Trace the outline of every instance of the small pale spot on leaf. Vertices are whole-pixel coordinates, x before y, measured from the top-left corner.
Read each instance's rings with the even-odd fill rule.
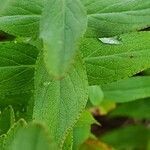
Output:
[[[108,38],[99,38],[100,41],[105,44],[116,45],[121,44],[121,42],[118,37],[112,37]]]

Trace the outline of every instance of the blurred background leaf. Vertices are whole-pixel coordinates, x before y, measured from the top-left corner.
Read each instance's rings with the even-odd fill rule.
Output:
[[[118,150],[146,150],[150,137],[150,130],[147,128],[143,126],[139,125],[138,126],[132,125],[134,126],[128,126],[123,128],[117,129],[108,133],[101,137],[99,138],[103,141],[111,145]]]

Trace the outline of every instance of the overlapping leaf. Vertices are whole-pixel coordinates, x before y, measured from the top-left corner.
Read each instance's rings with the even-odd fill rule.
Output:
[[[23,104],[27,102],[31,95],[33,89],[33,85],[34,67],[35,63],[38,52],[38,50],[34,47],[27,44],[22,44],[10,42],[6,42],[4,43],[0,43],[0,105],[1,107],[6,105],[15,104]]]
[[[72,72],[70,74],[60,81],[52,79],[49,75],[45,67],[43,60],[42,55],[41,55],[39,60],[38,60],[35,77],[35,104],[33,114],[33,118],[36,120],[44,122],[49,126],[50,134],[54,139],[60,147],[62,141],[66,138],[66,135],[67,132],[75,123],[86,104],[87,100],[88,87],[85,69],[83,66],[81,58],[78,55],[76,62],[76,64],[74,64]]]
[[[40,16],[42,12],[43,5],[43,1],[37,0],[1,0],[0,3],[0,30],[16,36],[29,36],[29,37],[37,35],[39,31],[39,24]]]
[[[1,144],[2,148],[0,149],[5,150],[11,150],[12,146],[11,145],[15,138],[18,131],[19,130],[22,128],[26,127],[27,125],[24,119],[21,119],[11,127],[7,133],[8,134],[3,135],[2,143]]]
[[[47,135],[46,130],[41,124],[33,123],[35,124],[27,125],[26,122],[22,119],[15,123],[14,125],[6,134],[0,137],[0,146],[1,150],[21,150],[19,149],[26,150],[40,150],[42,149],[47,150],[54,149],[52,150],[57,150],[56,146],[53,142],[49,140],[49,136]]]
[[[117,35],[128,32],[135,31],[146,28],[150,26],[150,1],[148,0],[81,0],[87,9],[88,15],[88,27],[86,36],[89,37],[106,37]]]
[[[68,67],[72,62],[76,52],[78,49],[78,43],[80,39],[85,31],[86,30],[87,18],[84,8],[79,0],[73,0],[75,1],[69,0],[46,0],[46,5],[44,9],[41,21],[41,26],[40,30],[41,32],[40,34],[44,44],[44,60],[49,72],[53,75],[57,77],[64,76],[65,72],[68,71]]]
[[[107,83],[134,75],[139,72],[150,67],[150,46],[149,42],[150,38],[150,32],[142,32],[138,33],[134,33],[121,35],[119,38],[119,43],[121,44],[114,44],[114,45],[102,43],[100,40],[93,38],[89,38],[83,39],[80,50],[83,52],[87,70],[89,82],[91,85]]]
[[[138,99],[150,97],[150,77],[148,76],[146,77],[135,77],[127,79],[116,81],[118,82],[109,83],[111,84],[102,85],[102,89],[104,93],[105,96],[104,96],[106,100],[110,100],[116,102],[124,102],[136,100]]]
[[[27,128],[22,128],[17,131],[15,136],[11,143],[10,148],[9,150],[40,150],[57,150],[56,147],[55,143],[54,145],[53,143],[49,138],[46,132],[45,133],[45,129],[42,125],[38,124],[35,124],[27,126]]]
[[[76,150],[80,148],[80,147],[83,143],[84,142],[88,139],[91,133],[90,134],[91,129],[91,125],[98,122],[96,122],[96,121],[89,112],[85,111],[86,112],[83,112],[80,118],[75,126],[73,130],[73,150]]]
[[[103,100],[104,96],[103,92],[100,86],[96,85],[92,86],[90,86],[89,89],[89,99],[92,104],[93,105],[97,106],[100,105],[100,104]]]
[[[138,119],[149,119],[150,117],[150,98],[146,98],[148,99],[141,99],[137,101],[129,102],[119,105],[115,110],[110,113],[110,116],[116,117],[121,116],[119,117],[124,117],[124,116],[133,118]]]

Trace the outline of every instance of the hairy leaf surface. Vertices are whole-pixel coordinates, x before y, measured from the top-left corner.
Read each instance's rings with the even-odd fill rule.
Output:
[[[46,0],[46,6],[45,6],[41,21],[41,26],[40,30],[41,32],[40,34],[44,44],[44,60],[49,72],[53,75],[57,77],[64,76],[65,72],[68,71],[68,67],[70,63],[71,64],[76,51],[78,50],[78,43],[79,41],[86,29],[87,19],[86,14],[84,8],[79,0],[73,0],[75,1],[69,0]]]
[[[66,138],[66,134],[69,129],[71,129],[77,120],[80,114],[83,110],[86,104],[87,100],[88,86],[86,74],[85,69],[82,63],[81,57],[77,57],[76,64],[74,64],[72,72],[62,80],[55,80],[49,76],[49,74],[45,67],[45,63],[43,61],[42,54],[38,60],[35,77],[35,104],[33,114],[33,118],[36,120],[45,122],[49,127],[50,133],[50,134],[59,145],[60,146],[62,141]]]

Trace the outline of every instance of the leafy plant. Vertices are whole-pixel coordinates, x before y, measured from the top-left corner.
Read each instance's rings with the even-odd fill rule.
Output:
[[[150,141],[149,118],[150,111],[149,107],[150,87],[150,75],[149,71],[150,65],[150,34],[149,30],[150,24],[150,0],[143,0],[67,0],[0,0],[0,107],[1,111],[0,118],[0,150],[51,150],[49,149],[57,150],[91,150],[111,150],[115,149],[120,150],[149,150]],[[97,117],[105,117],[112,120],[117,117],[126,117],[132,119],[135,124],[128,124],[123,128],[97,135],[93,130],[95,126],[101,129],[106,126]],[[135,140],[134,138],[141,134],[141,136]],[[91,133],[91,124],[93,128]]]

